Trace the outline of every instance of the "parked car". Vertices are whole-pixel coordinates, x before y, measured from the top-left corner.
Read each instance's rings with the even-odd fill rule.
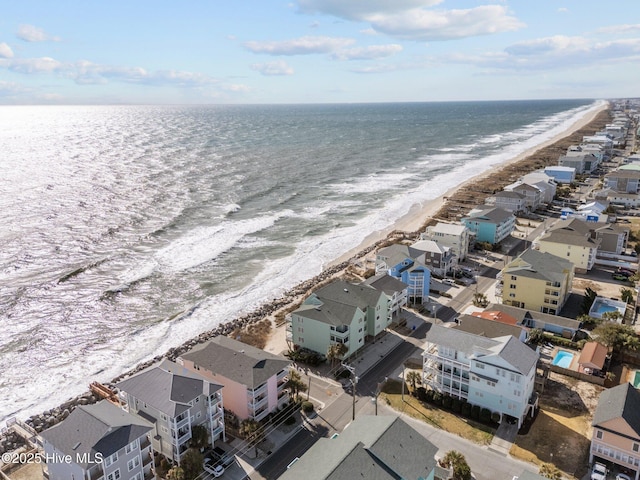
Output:
[[[454,280],[449,278],[446,278],[442,280],[442,283],[453,286],[455,285],[455,281]]]
[[[631,480],[630,476],[627,475],[622,473],[618,473],[616,476],[616,480]]]
[[[615,273],[611,275],[614,280],[623,281],[628,281],[628,276],[618,273]]]
[[[205,458],[203,464],[203,468],[205,472],[212,474],[215,478],[221,477],[224,473],[225,469],[220,463],[216,464],[216,462],[210,458]]]
[[[217,446],[213,448],[211,453],[213,457],[217,463],[221,463],[224,467],[228,467],[230,465],[234,462],[234,456],[229,454],[224,450],[220,447]]]
[[[606,480],[607,470],[606,466],[602,463],[596,462],[595,464],[594,462],[591,472],[591,477],[590,475],[591,480]]]

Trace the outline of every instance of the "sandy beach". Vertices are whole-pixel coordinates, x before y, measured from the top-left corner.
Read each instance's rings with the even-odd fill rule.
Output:
[[[387,229],[374,232],[365,238],[361,244],[333,261],[329,265],[336,265],[348,260],[375,243],[388,237],[392,231],[415,232],[419,230],[431,219],[439,217],[438,213],[441,209],[446,208],[446,199],[454,197],[457,192],[472,184],[478,183],[491,177],[508,166],[526,161],[540,151],[547,147],[555,144],[574,133],[588,127],[600,114],[608,109],[608,105],[604,104],[599,108],[594,110],[585,115],[556,136],[538,145],[503,163],[497,168],[467,179],[440,196],[425,204],[417,204],[411,207],[410,211]]]
[[[404,232],[409,236],[415,235],[427,225],[447,216],[449,204],[460,200],[458,196],[464,193],[466,189],[478,191],[487,183],[494,188],[501,188],[516,180],[510,169],[520,172],[529,172],[540,168],[540,161],[547,165],[555,165],[560,155],[564,153],[569,145],[580,143],[582,135],[593,134],[607,123],[609,118],[609,105],[604,104],[585,115],[556,136],[503,163],[498,167],[466,180],[429,202],[412,206],[409,212],[387,229],[374,232],[366,237],[358,247],[347,252],[329,264],[326,272],[331,279],[343,274],[348,263],[363,259],[381,242],[385,241],[395,232]],[[272,353],[279,354],[287,350],[283,325],[276,327],[270,336],[264,349]],[[304,299],[306,293],[287,296],[287,305],[279,309],[278,312],[287,311]],[[308,286],[318,282],[317,278],[304,283]],[[477,196],[476,204],[482,204],[484,198]],[[270,317],[275,321],[275,316]]]

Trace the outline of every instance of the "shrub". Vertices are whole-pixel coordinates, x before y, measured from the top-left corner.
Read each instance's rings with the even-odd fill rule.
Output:
[[[497,412],[493,412],[491,415],[491,421],[496,424],[500,422],[500,418],[502,416]]]
[[[451,408],[454,413],[461,413],[462,409],[463,402],[459,399],[457,398],[453,398]]]
[[[284,421],[284,425],[292,425],[296,423],[296,420],[294,416],[290,415]]]
[[[313,411],[314,410],[314,406],[312,402],[308,401],[303,401],[301,407],[302,411],[308,413]]]
[[[479,415],[479,420],[484,423],[489,423],[491,420],[491,412],[490,410],[486,408],[482,408]]]
[[[436,391],[433,395],[433,403],[437,406],[441,406],[442,404],[442,395],[441,393]]]
[[[421,401],[426,401],[427,399],[427,392],[425,388],[423,387],[419,387],[414,391],[414,395]]]
[[[442,398],[442,404],[443,408],[447,409],[451,409],[453,398],[450,396],[445,394]]]
[[[433,403],[434,396],[435,392],[432,390],[426,390],[425,395],[425,401],[432,403]]]
[[[473,405],[471,409],[470,416],[471,419],[475,420],[479,420],[480,416],[480,406],[476,405]]]
[[[472,405],[467,402],[463,402],[461,406],[461,414],[466,417],[470,417],[471,415]]]

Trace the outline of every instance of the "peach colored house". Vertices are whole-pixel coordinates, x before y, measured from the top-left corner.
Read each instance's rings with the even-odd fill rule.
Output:
[[[264,418],[271,412],[289,403],[289,396],[285,386],[291,361],[225,336],[219,336],[206,343],[195,348],[177,359],[177,363],[211,381],[222,385],[225,402],[224,407],[237,415],[240,420],[251,418],[258,421]]]
[[[610,471],[622,468],[632,471],[632,478],[639,480],[640,472],[640,393],[631,384],[626,383],[604,391],[601,393],[592,423],[593,429],[589,460],[591,464],[595,461],[605,463]]]
[[[589,342],[584,345],[578,361],[579,368],[579,372],[589,374],[594,374],[603,369],[608,353],[608,347],[597,342]]]

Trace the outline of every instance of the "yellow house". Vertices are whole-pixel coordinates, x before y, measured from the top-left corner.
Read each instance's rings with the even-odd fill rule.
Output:
[[[498,277],[500,281],[496,289],[496,296],[502,296],[502,304],[539,312],[557,315],[570,295],[574,272],[574,266],[570,261],[545,252],[528,249],[504,267]]]
[[[585,273],[591,270],[595,263],[596,254],[601,243],[601,239],[595,238],[591,238],[591,229],[586,222],[578,219],[560,220],[548,233],[547,233],[534,242],[534,246],[539,250],[568,260],[574,264],[575,270],[580,273]]]
[[[590,451],[590,463],[597,462],[606,464],[610,470],[622,468],[632,471],[635,480],[639,480],[640,470],[640,393],[631,384],[627,383],[601,392],[592,423],[593,429]]]

